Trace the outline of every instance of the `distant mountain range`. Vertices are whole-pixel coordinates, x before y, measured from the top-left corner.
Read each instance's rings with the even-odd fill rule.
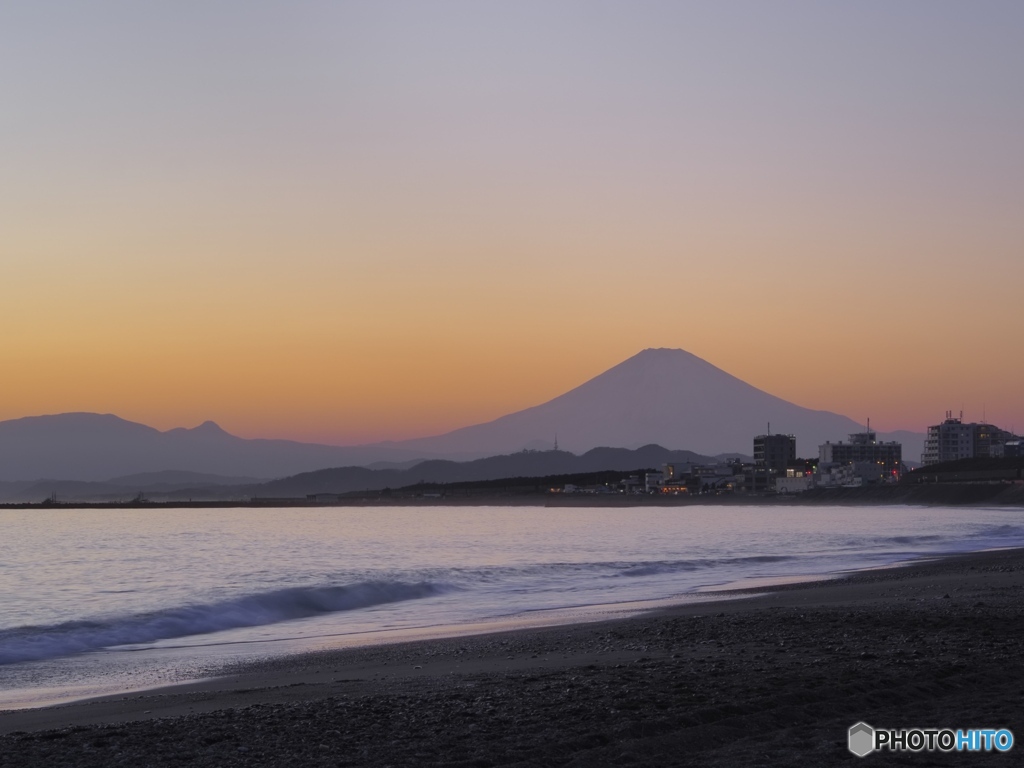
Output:
[[[671,451],[655,444],[634,450],[615,448],[595,448],[579,456],[565,451],[527,451],[464,462],[429,460],[403,470],[350,467],[322,470],[273,481],[249,488],[251,495],[266,497],[299,497],[316,493],[334,493],[402,487],[419,483],[450,483],[518,477],[528,477],[595,472],[610,470],[659,469],[665,463],[713,463],[716,458],[685,451]]]
[[[210,421],[191,429],[177,428],[165,432],[109,414],[68,413],[56,415],[31,417],[0,422],[0,481],[33,480],[43,478],[82,481],[102,481],[127,475],[171,470],[215,475],[270,479],[322,468],[366,464],[376,461],[405,462],[433,456],[429,451],[418,449],[414,451],[388,446],[339,447],[283,440],[243,439],[228,433]]]
[[[579,456],[563,451],[527,451],[464,462],[429,460],[417,463],[410,468],[372,468],[355,466],[318,470],[262,483],[246,479],[218,477],[196,473],[172,472],[116,478],[103,482],[41,480],[17,482],[0,482],[0,502],[38,502],[53,496],[63,502],[128,501],[138,496],[154,501],[212,500],[239,500],[253,498],[299,498],[318,493],[331,494],[399,488],[420,483],[451,483],[517,477],[538,477],[618,470],[625,471],[647,468],[658,468],[667,463],[710,463],[722,458],[704,456],[688,451],[671,451],[652,444],[639,449],[597,448]]]
[[[432,437],[347,447],[312,444],[283,440],[249,440],[230,435],[211,421],[191,429],[178,428],[164,432],[110,415],[75,413],[32,417],[0,422],[0,481],[25,481],[49,478],[66,481],[93,482],[143,473],[173,471],[262,479],[279,478],[322,469],[372,465],[401,469],[423,459],[471,459],[516,453],[524,449],[553,448],[556,439],[563,450],[579,455],[598,447],[636,448],[652,444],[709,455],[732,453],[750,454],[753,437],[768,430],[796,435],[798,455],[814,457],[821,442],[843,440],[864,427],[846,416],[803,408],[757,389],[693,355],[678,349],[647,349],[551,401],[491,421]],[[915,432],[880,433],[879,438],[903,442],[905,460],[919,458],[924,436]]]

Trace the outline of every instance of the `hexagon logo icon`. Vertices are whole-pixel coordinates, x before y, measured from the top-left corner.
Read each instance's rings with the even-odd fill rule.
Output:
[[[849,729],[848,736],[848,747],[850,752],[859,757],[863,757],[874,751],[874,728],[863,722],[858,722]]]

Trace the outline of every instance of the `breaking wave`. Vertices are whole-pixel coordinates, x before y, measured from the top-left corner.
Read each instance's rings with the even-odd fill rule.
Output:
[[[247,627],[259,626],[330,613],[354,610],[390,603],[431,597],[451,590],[449,586],[425,582],[415,583],[370,581],[343,586],[299,587],[254,594],[207,604],[191,605],[103,620],[82,620],[47,626],[26,626],[0,631],[0,665],[72,655],[114,646],[149,642]]]

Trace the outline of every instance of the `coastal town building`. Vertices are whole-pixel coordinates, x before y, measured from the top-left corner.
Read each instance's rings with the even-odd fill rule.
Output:
[[[691,465],[688,463],[668,463],[662,465],[662,481],[667,484],[684,482],[691,472]]]
[[[784,474],[788,465],[796,459],[796,440],[794,435],[772,434],[757,435],[753,442],[753,448],[754,464],[758,467],[762,467],[778,474]]]
[[[877,434],[870,429],[870,421],[866,432],[849,434],[849,442],[826,443],[819,446],[819,466],[828,467],[835,464],[842,465],[852,465],[856,474],[865,482],[893,482],[898,480],[902,466],[902,445],[898,442],[885,442],[877,440]]]
[[[779,493],[797,493],[805,491],[815,487],[815,482],[814,473],[803,469],[790,467],[786,471],[785,475],[778,476],[775,480],[775,490]]]
[[[795,435],[773,434],[769,433],[755,436],[753,440],[754,465],[742,465],[736,475],[736,488],[742,492],[751,493],[769,492],[775,489],[775,480],[777,476],[784,475],[788,464],[796,459]]]
[[[753,465],[744,465],[742,474],[736,476],[737,489],[746,493],[766,493],[773,490],[776,477],[776,473],[767,466]]]
[[[665,481],[665,474],[662,472],[655,472],[647,472],[644,479],[644,488],[647,493],[651,493],[660,491],[664,485]]]
[[[833,464],[829,465],[819,465],[815,478],[815,486],[820,487],[855,487],[863,484],[862,478],[856,473],[852,464]]]
[[[1012,433],[988,423],[963,423],[962,418],[954,418],[951,411],[947,411],[946,418],[941,424],[929,426],[922,455],[921,463],[926,466],[938,463],[976,457],[990,457],[1006,453],[998,447],[1016,439]]]
[[[619,484],[619,487],[622,492],[628,494],[639,494],[643,492],[643,487],[644,483],[639,474],[635,475],[631,475],[628,477],[621,480]]]
[[[1020,439],[1014,439],[1000,445],[993,445],[990,450],[990,456],[994,458],[1017,458],[1024,457],[1024,442]]]

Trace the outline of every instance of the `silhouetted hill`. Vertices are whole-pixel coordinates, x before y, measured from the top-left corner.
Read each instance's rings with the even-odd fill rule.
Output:
[[[164,432],[108,414],[68,413],[56,415],[30,417],[0,422],[0,481],[35,480],[41,478],[84,481],[104,481],[112,477],[171,470],[220,475],[262,478],[280,477],[314,469],[380,461],[404,461],[431,455],[421,450],[414,452],[395,447],[339,447],[282,440],[244,439],[229,434],[210,421],[192,429],[178,428]]]
[[[230,478],[186,472],[158,472],[116,478],[103,482],[52,480],[0,484],[0,502],[39,502],[54,495],[61,502],[127,501],[140,494],[149,500],[240,500],[252,497],[302,497],[317,493],[346,493],[354,491],[374,491],[423,483],[453,483],[523,477],[538,477],[616,471],[631,471],[641,467],[659,468],[666,463],[711,463],[716,459],[687,451],[671,451],[655,444],[636,449],[598,448],[579,456],[563,451],[528,451],[464,462],[444,460],[426,460],[407,468],[375,469],[353,466],[317,470],[263,483],[253,482],[232,483]]]
[[[255,497],[299,497],[316,493],[342,493],[400,487],[423,483],[447,483],[490,480],[518,477],[538,477],[599,472],[609,470],[629,471],[642,467],[659,467],[665,463],[713,463],[713,458],[688,451],[672,451],[656,445],[648,445],[636,450],[613,448],[597,448],[578,456],[565,451],[528,451],[465,462],[438,460],[424,461],[409,469],[399,470],[387,469],[373,470],[363,467],[345,467],[306,473],[254,486],[247,490]]]

